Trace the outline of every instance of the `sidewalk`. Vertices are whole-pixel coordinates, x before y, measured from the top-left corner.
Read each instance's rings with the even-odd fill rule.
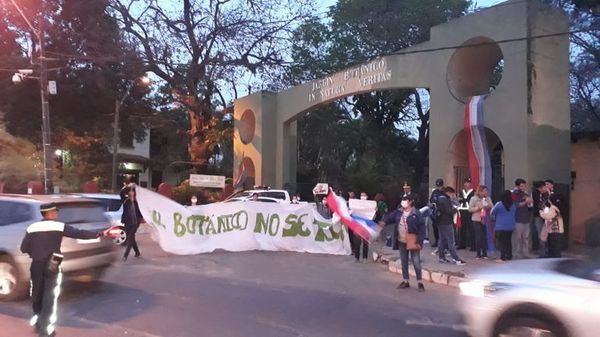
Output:
[[[465,265],[444,264],[438,263],[438,255],[431,255],[435,248],[431,248],[429,244],[425,244],[421,253],[421,257],[423,272],[423,280],[426,281],[449,286],[458,287],[459,283],[468,280],[470,276],[477,270],[481,268],[497,265],[496,258],[497,252],[490,254],[490,259],[486,260],[480,260],[475,258],[477,254],[468,250],[457,250],[459,257],[465,261]],[[377,261],[388,266],[389,271],[396,273],[401,274],[401,264],[399,260],[399,252],[385,246],[379,241],[372,244],[372,251],[378,254]],[[573,246],[567,251],[563,251],[563,257],[569,257],[580,258],[590,253],[591,249],[584,246]],[[410,263],[409,270],[412,279],[415,277],[414,269]]]

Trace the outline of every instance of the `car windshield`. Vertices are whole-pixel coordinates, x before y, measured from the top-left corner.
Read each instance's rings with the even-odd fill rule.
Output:
[[[590,257],[582,259],[571,259],[563,260],[558,263],[556,267],[556,271],[565,274],[576,277],[595,281],[600,282],[600,260],[597,256],[596,258],[590,256]]]
[[[115,212],[120,210],[122,204],[120,200],[119,199],[115,199],[99,198],[96,197],[91,199],[97,200],[100,202],[103,208],[106,212]]]
[[[259,196],[263,197],[267,197],[272,198],[284,200],[286,199],[286,195],[284,192],[268,191],[266,192],[261,192],[260,191]]]
[[[63,204],[59,205],[59,213],[57,221],[63,222],[67,224],[89,223],[104,222],[108,221],[104,213],[104,209],[100,204],[94,203],[72,203],[68,204]]]
[[[236,193],[235,193],[228,198],[228,199],[237,198],[241,198],[250,197],[251,193],[252,192],[246,191],[240,191]]]

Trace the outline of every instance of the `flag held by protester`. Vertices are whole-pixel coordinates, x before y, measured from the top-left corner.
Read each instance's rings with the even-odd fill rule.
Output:
[[[370,242],[376,239],[381,231],[381,227],[376,223],[370,219],[368,219],[359,215],[351,214],[346,204],[346,200],[334,193],[331,188],[327,197],[327,202],[332,212],[338,215],[343,223],[357,235]]]

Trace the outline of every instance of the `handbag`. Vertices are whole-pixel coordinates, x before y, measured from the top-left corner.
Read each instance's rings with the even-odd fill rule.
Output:
[[[419,251],[423,248],[422,247],[417,241],[417,234],[409,233],[407,233],[406,236],[406,240],[407,250],[412,251]]]

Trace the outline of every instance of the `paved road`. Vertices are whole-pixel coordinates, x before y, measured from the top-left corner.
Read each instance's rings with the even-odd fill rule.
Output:
[[[428,284],[426,293],[418,293],[415,288],[397,291],[398,275],[387,272],[380,264],[357,264],[349,257],[272,252],[222,253],[192,256],[172,256],[163,252],[146,236],[141,238],[142,258],[117,263],[106,275],[103,282],[95,286],[77,283],[65,284],[59,307],[58,337],[108,337],[119,336],[142,337],[186,337],[209,336],[237,337],[358,336],[465,337],[459,317],[455,312],[455,304],[458,296],[455,289]],[[34,336],[27,324],[30,311],[28,302],[0,304],[0,337]]]

